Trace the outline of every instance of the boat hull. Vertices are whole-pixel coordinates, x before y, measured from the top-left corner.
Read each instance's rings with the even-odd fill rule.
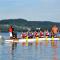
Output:
[[[22,43],[27,41],[28,42],[36,42],[37,40],[37,39],[33,38],[34,39],[27,39],[29,40],[25,39],[10,39],[4,41],[6,42],[18,42]],[[54,39],[50,38],[45,39],[47,38],[39,38],[38,37],[38,42],[44,41],[48,40],[46,41],[55,40],[60,40],[60,38],[52,38]]]

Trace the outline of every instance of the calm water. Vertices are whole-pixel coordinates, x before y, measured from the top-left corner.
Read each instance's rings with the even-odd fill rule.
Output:
[[[26,45],[23,46],[22,44],[18,43],[8,43],[0,44],[0,60],[60,60],[60,41],[57,41],[53,42],[53,43],[52,45],[50,40],[48,44],[44,41],[44,42],[39,43],[36,47],[36,45],[34,42],[33,45],[25,46]],[[10,35],[7,33],[3,33],[2,36],[3,34],[6,39],[6,36]]]
[[[6,39],[10,38],[9,37],[9,33],[0,33],[0,35],[1,35]],[[17,37],[20,38],[21,33],[19,32],[17,32]]]

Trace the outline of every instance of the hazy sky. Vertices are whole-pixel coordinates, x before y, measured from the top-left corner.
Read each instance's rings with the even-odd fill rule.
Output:
[[[36,20],[41,21],[53,21],[57,22],[55,21],[60,22],[60,0],[0,0],[0,19],[4,19],[17,18],[21,18],[26,19],[32,21],[33,20],[34,21],[38,21]]]

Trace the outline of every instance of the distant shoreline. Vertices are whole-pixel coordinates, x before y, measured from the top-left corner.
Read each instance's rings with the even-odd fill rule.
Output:
[[[6,20],[0,20],[0,28],[2,32],[8,32],[8,29],[11,24],[14,28],[16,32],[21,32],[31,30],[32,31],[36,31],[38,27],[39,28],[43,30],[49,29],[48,30],[50,31],[52,25],[54,25],[54,24],[58,26],[60,30],[60,23],[47,21],[28,21],[24,19],[8,19]]]

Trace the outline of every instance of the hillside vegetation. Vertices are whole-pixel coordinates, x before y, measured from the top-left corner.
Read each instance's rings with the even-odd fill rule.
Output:
[[[56,24],[59,28],[60,27],[60,23],[47,21],[28,21],[24,19],[10,19],[6,20],[1,20],[0,23],[0,28],[2,32],[7,32],[10,25],[12,25],[15,29],[15,31],[26,31],[30,29],[33,31],[37,29],[35,28],[40,28],[44,30],[45,29],[46,29],[50,30],[52,25]]]

